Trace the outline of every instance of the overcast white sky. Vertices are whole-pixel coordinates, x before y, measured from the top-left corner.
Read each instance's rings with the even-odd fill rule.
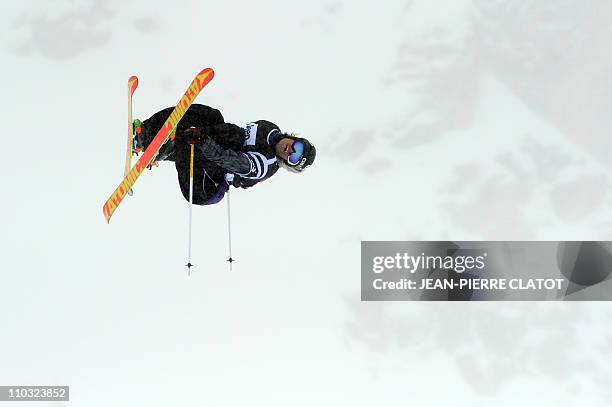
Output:
[[[89,406],[386,405],[418,406],[611,405],[612,308],[606,303],[471,304],[360,303],[360,240],[531,240],[611,240],[612,181],[609,171],[612,54],[609,47],[611,6],[603,1],[319,1],[158,1],[11,1],[0,6],[2,66],[0,108],[4,130],[0,171],[3,175],[0,301],[0,384],[70,384],[72,406]],[[195,73],[209,65],[217,75],[196,101],[220,108],[227,121],[239,124],[263,118],[311,139],[317,147],[317,163],[302,176],[281,172],[263,185],[232,193],[234,271],[227,271],[226,203],[194,210],[194,273],[186,276],[187,207],[179,191],[173,164],[145,173],[107,226],[101,205],[122,178],[123,166],[127,78],[137,74],[141,82],[134,98],[135,116],[142,118],[177,102]],[[300,225],[298,234],[285,225],[288,218]]]

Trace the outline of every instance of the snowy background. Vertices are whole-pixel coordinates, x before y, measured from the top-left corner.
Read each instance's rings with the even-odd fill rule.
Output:
[[[311,406],[315,405],[612,406],[612,305],[604,303],[360,303],[360,240],[551,240],[612,239],[611,115],[612,99],[611,3],[603,1],[530,0],[276,1],[210,1],[28,0],[0,4],[2,159],[0,318],[0,384],[70,384],[72,406]],[[220,108],[227,121],[239,124],[263,118],[311,139],[318,148],[317,163],[300,177],[284,172],[252,189],[232,192],[234,270],[227,270],[226,203],[194,210],[194,269],[190,278],[186,274],[187,206],[179,191],[173,164],[145,172],[107,226],[101,207],[123,176],[127,78],[135,73],[141,80],[133,102],[136,116],[142,118],[177,102],[195,73],[210,65],[217,75],[196,101]]]

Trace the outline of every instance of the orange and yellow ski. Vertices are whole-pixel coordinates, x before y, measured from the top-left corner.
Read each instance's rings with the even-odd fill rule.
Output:
[[[131,170],[125,176],[120,184],[105,203],[103,207],[103,212],[105,217],[108,222],[116,209],[130,190],[145,168],[153,162],[157,155],[160,149],[170,138],[174,139],[177,125],[189,107],[203,88],[211,81],[214,75],[214,71],[210,68],[206,68],[199,73],[191,83],[189,87],[155,137]]]
[[[127,175],[131,169],[131,163],[133,152],[133,137],[132,108],[132,101],[133,95],[138,85],[138,78],[135,76],[131,76],[128,81],[128,128],[127,141],[126,158],[125,165],[124,176],[128,176]],[[131,188],[129,192],[131,196]]]

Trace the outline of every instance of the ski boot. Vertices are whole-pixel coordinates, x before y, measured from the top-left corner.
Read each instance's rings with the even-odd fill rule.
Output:
[[[155,135],[156,134],[150,134],[146,127],[139,119],[135,119],[132,124],[133,132],[133,152],[137,155],[145,150],[151,142]],[[175,141],[170,139],[161,147],[154,162],[149,167],[152,165],[158,166],[158,161],[174,161],[174,157],[173,157]]]
[[[132,141],[133,145],[133,154],[137,155],[144,150],[144,138],[142,134],[143,126],[142,128],[142,123],[139,119],[135,119],[132,123],[132,131],[133,137]]]

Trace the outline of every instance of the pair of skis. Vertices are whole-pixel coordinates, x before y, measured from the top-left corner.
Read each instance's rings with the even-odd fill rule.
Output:
[[[128,80],[128,140],[126,152],[126,160],[123,180],[107,200],[103,207],[103,213],[108,223],[111,217],[126,195],[131,194],[132,187],[142,173],[144,169],[151,165],[157,156],[160,149],[168,140],[174,139],[177,126],[183,116],[203,88],[211,81],[214,76],[214,71],[210,68],[206,68],[197,74],[180,100],[162,127],[133,167],[131,165],[133,151],[132,96],[138,85],[138,81],[137,77],[133,76]]]

